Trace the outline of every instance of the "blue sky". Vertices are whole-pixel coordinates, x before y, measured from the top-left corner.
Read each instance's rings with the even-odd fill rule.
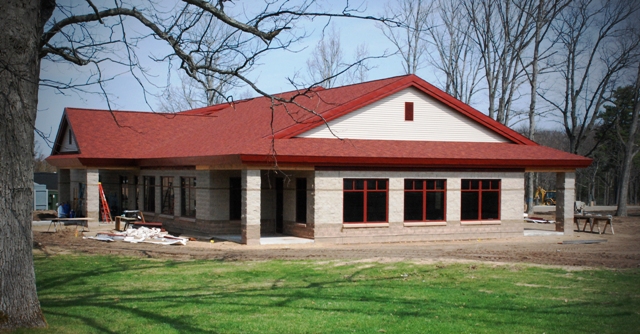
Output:
[[[64,107],[103,109],[111,108],[121,110],[156,111],[159,104],[158,96],[169,82],[177,85],[178,75],[174,72],[169,72],[167,62],[159,63],[151,60],[150,56],[160,57],[171,52],[164,42],[147,39],[140,43],[137,53],[143,65],[149,72],[149,83],[145,83],[146,94],[136,79],[122,67],[107,64],[102,66],[103,75],[114,78],[103,85],[104,89],[109,97],[108,102],[98,86],[86,88],[91,92],[61,91],[46,87],[40,88],[36,127],[53,141],[56,135]],[[261,58],[260,63],[248,76],[255,81],[260,88],[270,93],[276,93],[293,89],[286,77],[293,77],[295,73],[306,74],[306,62],[322,35],[322,29],[328,21],[319,19],[314,21],[302,20],[297,24],[310,36],[291,48],[297,52],[277,51],[268,54]],[[365,42],[371,56],[394,53],[394,46],[383,34],[373,21],[352,19],[337,19],[332,21],[339,33],[345,58],[352,59],[356,47]],[[92,67],[80,68],[64,63],[54,63],[44,60],[41,66],[41,78],[45,78],[65,82],[72,80],[76,83],[82,82],[95,71]],[[371,60],[369,64],[373,67],[368,73],[368,81],[404,74],[399,56],[391,56],[387,58]],[[370,15],[382,15],[385,1],[367,1],[366,6],[366,13]],[[426,67],[416,73],[421,77],[437,86],[437,80],[433,71]],[[37,149],[46,156],[50,153],[50,144],[36,135]],[[131,24],[127,33],[130,37],[146,32],[143,27]],[[342,8],[340,2],[332,1],[323,3]],[[485,112],[486,106],[477,103],[474,107]],[[237,92],[246,94],[247,88]],[[252,4],[255,2],[247,1],[240,4]],[[64,4],[66,0],[59,0],[58,4]],[[81,12],[86,12],[86,9],[78,7]],[[293,30],[294,34],[303,30]]]

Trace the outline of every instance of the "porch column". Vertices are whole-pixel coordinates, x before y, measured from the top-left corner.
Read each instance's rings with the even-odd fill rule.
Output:
[[[84,212],[87,218],[90,218],[89,227],[97,227],[99,223],[99,193],[98,186],[99,174],[99,170],[95,169],[86,169],[86,187],[85,194],[86,198]]]
[[[556,175],[556,186],[557,190],[556,197],[556,231],[564,232],[564,235],[572,235],[574,230],[573,226],[575,194],[575,172],[558,172]]]
[[[212,172],[208,170],[196,171],[196,218],[199,220],[211,220],[212,215],[213,203],[212,188],[213,190],[212,181]]]
[[[242,243],[249,245],[260,245],[260,229],[261,207],[261,183],[260,170],[242,170],[242,210],[241,233]]]

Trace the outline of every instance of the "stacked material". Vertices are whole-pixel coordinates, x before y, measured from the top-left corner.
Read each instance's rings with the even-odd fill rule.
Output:
[[[135,229],[131,228],[123,232],[97,233],[95,237],[87,237],[91,239],[110,242],[115,241],[123,241],[133,243],[149,243],[167,245],[185,245],[189,239],[187,238],[171,236],[166,232],[164,232],[157,228],[139,227],[141,228]]]

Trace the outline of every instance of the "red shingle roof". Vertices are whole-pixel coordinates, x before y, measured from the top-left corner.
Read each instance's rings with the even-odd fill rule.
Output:
[[[242,163],[272,163],[272,142],[275,146],[278,163],[321,165],[374,165],[383,166],[517,168],[537,167],[544,168],[575,168],[588,166],[592,160],[583,157],[540,146],[441,91],[414,75],[408,75],[330,89],[317,89],[307,92],[289,92],[277,95],[285,99],[294,98],[295,104],[283,104],[276,101],[273,108],[270,98],[262,97],[171,114],[66,108],[64,115],[72,128],[79,147],[79,153],[67,154],[54,153],[47,160],[56,166],[65,167],[81,165],[103,166],[118,165],[148,165],[152,164],[189,165],[211,163],[217,157],[234,157]],[[508,139],[512,143],[471,143],[294,138],[316,126],[324,126],[323,119],[307,111],[312,111],[329,121],[408,87],[415,87],[457,111]],[[60,134],[55,142],[61,141]]]

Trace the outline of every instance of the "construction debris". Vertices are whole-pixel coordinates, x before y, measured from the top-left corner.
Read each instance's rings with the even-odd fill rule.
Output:
[[[130,228],[123,232],[103,232],[97,233],[95,237],[86,237],[89,239],[94,239],[94,240],[110,242],[115,241],[121,241],[133,243],[147,243],[167,245],[186,245],[189,238],[178,237],[170,235],[166,232],[164,232],[157,228],[140,227],[136,229]]]

